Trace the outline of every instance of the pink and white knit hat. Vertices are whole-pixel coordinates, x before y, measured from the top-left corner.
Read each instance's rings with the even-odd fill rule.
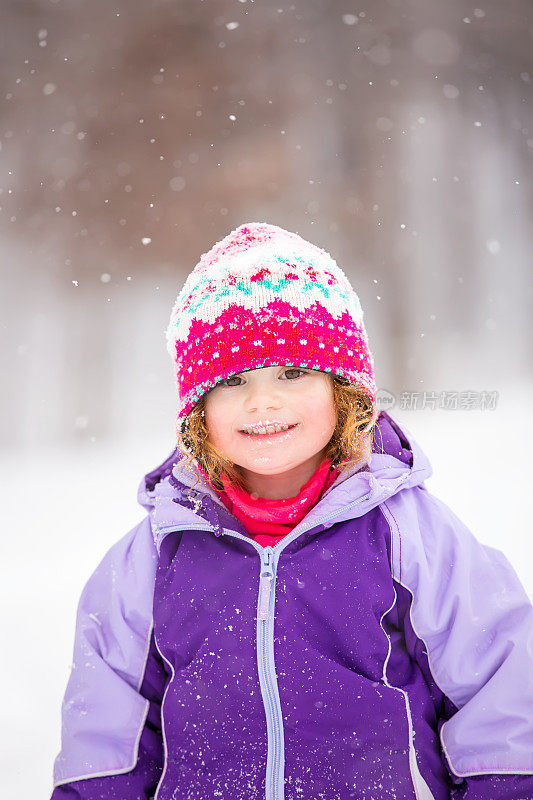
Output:
[[[347,277],[328,253],[294,233],[268,223],[251,222],[239,226],[204,254],[188,277],[174,304],[166,334],[168,351],[174,363],[179,405],[177,430],[182,432],[185,418],[204,394],[222,380],[238,372],[274,365],[311,368],[338,376],[360,386],[374,403],[374,415],[367,429],[373,425],[378,414],[373,358],[369,349],[360,302]]]

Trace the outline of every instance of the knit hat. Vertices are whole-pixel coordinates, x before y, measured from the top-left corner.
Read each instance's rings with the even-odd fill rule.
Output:
[[[183,433],[185,418],[207,391],[232,374],[273,365],[311,368],[331,374],[361,387],[374,404],[374,414],[366,429],[370,429],[378,415],[373,358],[369,349],[360,302],[347,277],[328,253],[294,233],[268,223],[251,222],[239,226],[204,254],[186,280],[174,304],[166,334],[168,351],[173,361],[179,404],[177,430]]]

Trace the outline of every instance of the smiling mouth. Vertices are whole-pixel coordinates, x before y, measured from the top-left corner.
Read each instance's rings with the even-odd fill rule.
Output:
[[[294,424],[289,426],[286,430],[270,433],[253,433],[255,432],[248,433],[244,431],[240,431],[241,434],[249,438],[259,439],[260,438],[269,439],[273,439],[277,437],[281,437],[287,434],[291,431],[296,428],[298,424]]]

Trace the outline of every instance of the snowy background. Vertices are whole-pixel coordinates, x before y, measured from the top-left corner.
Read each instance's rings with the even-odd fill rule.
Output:
[[[529,462],[533,444],[529,415],[533,393],[533,317],[532,310],[533,8],[528,0],[482,3],[375,0],[367,6],[321,0],[255,3],[250,0],[153,0],[137,5],[121,0],[33,0],[4,8],[0,142],[1,364],[5,379],[0,398],[1,479],[3,491],[2,572],[4,721],[0,750],[5,796],[29,800],[50,796],[53,761],[60,747],[60,706],[71,663],[76,605],[83,585],[109,547],[144,516],[135,499],[139,480],[173,450],[175,399],[164,334],[175,295],[201,254],[241,222],[265,220],[293,230],[328,250],[348,274],[361,299],[381,392],[396,399],[391,412],[406,423],[435,468],[426,485],[462,518],[481,542],[504,551],[533,597]],[[459,393],[458,409],[423,408],[423,393]],[[497,392],[495,408],[466,410],[467,392]]]

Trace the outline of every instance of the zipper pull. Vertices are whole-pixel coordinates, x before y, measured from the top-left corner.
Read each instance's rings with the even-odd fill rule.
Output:
[[[265,548],[265,556],[262,560],[260,580],[259,611],[258,618],[263,621],[268,619],[272,581],[273,581],[272,556],[272,547]]]

